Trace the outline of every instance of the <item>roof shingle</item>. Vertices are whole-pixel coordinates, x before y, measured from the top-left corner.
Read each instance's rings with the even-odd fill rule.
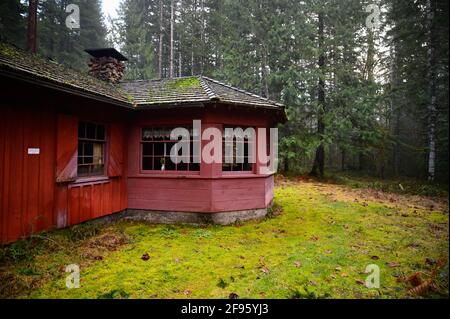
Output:
[[[137,106],[146,106],[166,104],[173,104],[199,102],[219,101],[227,103],[246,105],[250,105],[268,108],[281,108],[283,105],[246,91],[236,88],[215,80],[202,76],[192,76],[179,78],[152,80],[124,82],[120,86],[132,96]]]
[[[26,78],[28,77],[34,80],[41,80],[49,84],[52,84],[112,100],[131,106],[131,97],[123,90],[113,85],[90,76],[63,66],[53,61],[41,58],[37,56],[0,42],[0,73],[8,73],[20,74],[21,77]]]

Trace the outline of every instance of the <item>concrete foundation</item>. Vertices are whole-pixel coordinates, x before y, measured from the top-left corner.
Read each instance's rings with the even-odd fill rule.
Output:
[[[129,209],[119,214],[114,218],[119,218],[124,220],[143,221],[156,224],[194,224],[198,225],[209,224],[228,225],[243,221],[263,219],[267,214],[268,208],[260,209],[228,212],[208,213],[174,212],[137,210]]]

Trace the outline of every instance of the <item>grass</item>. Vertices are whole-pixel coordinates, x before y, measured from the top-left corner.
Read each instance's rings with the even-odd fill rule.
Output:
[[[340,185],[278,179],[274,206],[267,219],[227,227],[217,226],[198,227],[183,225],[179,226],[157,225],[121,221],[104,225],[89,223],[16,243],[0,250],[0,297],[18,298],[228,298],[232,295],[246,298],[448,298],[448,202],[424,197],[386,193],[371,189],[355,189]],[[417,295],[409,294],[410,285],[397,279],[418,273],[425,279],[431,276],[434,268],[437,272],[435,288]],[[65,285],[65,266],[79,263],[81,271],[81,288],[68,290]],[[376,264],[380,269],[380,289],[365,288],[366,266]],[[444,261],[444,266],[437,268],[438,261]],[[141,258],[147,253],[149,258]]]
[[[390,192],[398,194],[403,194],[418,195],[432,197],[448,197],[449,193],[449,184],[447,183],[425,182],[420,179],[404,177],[388,178],[383,180],[367,175],[363,175],[360,173],[347,172],[345,173],[341,172],[331,172],[328,177],[328,181],[331,182],[346,185],[353,188],[369,188],[386,192]]]

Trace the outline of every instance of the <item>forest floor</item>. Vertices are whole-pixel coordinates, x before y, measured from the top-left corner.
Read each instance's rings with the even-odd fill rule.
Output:
[[[231,226],[171,226],[119,221],[103,225],[92,222],[21,241],[0,250],[0,297],[13,298],[228,298],[232,296],[242,298],[448,298],[448,267],[449,237],[448,202],[445,197],[432,197],[385,192],[362,183],[359,187],[305,179],[277,177],[274,209],[265,220],[248,222]],[[65,267],[70,264],[79,264],[81,273],[81,288],[67,289]],[[366,287],[367,270],[367,265],[377,265],[380,271],[380,285],[379,289]]]

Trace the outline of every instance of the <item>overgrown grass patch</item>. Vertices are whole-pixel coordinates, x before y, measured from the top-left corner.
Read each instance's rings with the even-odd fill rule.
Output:
[[[411,287],[400,279],[420,272],[424,279],[430,277],[439,260],[448,260],[448,215],[439,205],[430,210],[428,204],[414,208],[403,202],[392,203],[370,197],[362,197],[354,190],[336,185],[283,181],[276,187],[275,202],[270,218],[257,222],[249,222],[227,227],[218,226],[158,225],[121,221],[100,227],[89,224],[48,234],[33,246],[29,240],[4,248],[1,272],[2,279],[19,282],[19,290],[2,286],[1,297],[38,298],[228,298],[232,296],[242,298],[389,298],[448,297],[448,262],[437,270],[436,287],[420,295],[412,295],[408,292]],[[64,268],[70,264],[79,264],[81,269],[81,287],[77,289],[66,289]],[[369,289],[363,284],[367,275],[365,271],[369,264],[379,265],[381,273],[379,289]]]

